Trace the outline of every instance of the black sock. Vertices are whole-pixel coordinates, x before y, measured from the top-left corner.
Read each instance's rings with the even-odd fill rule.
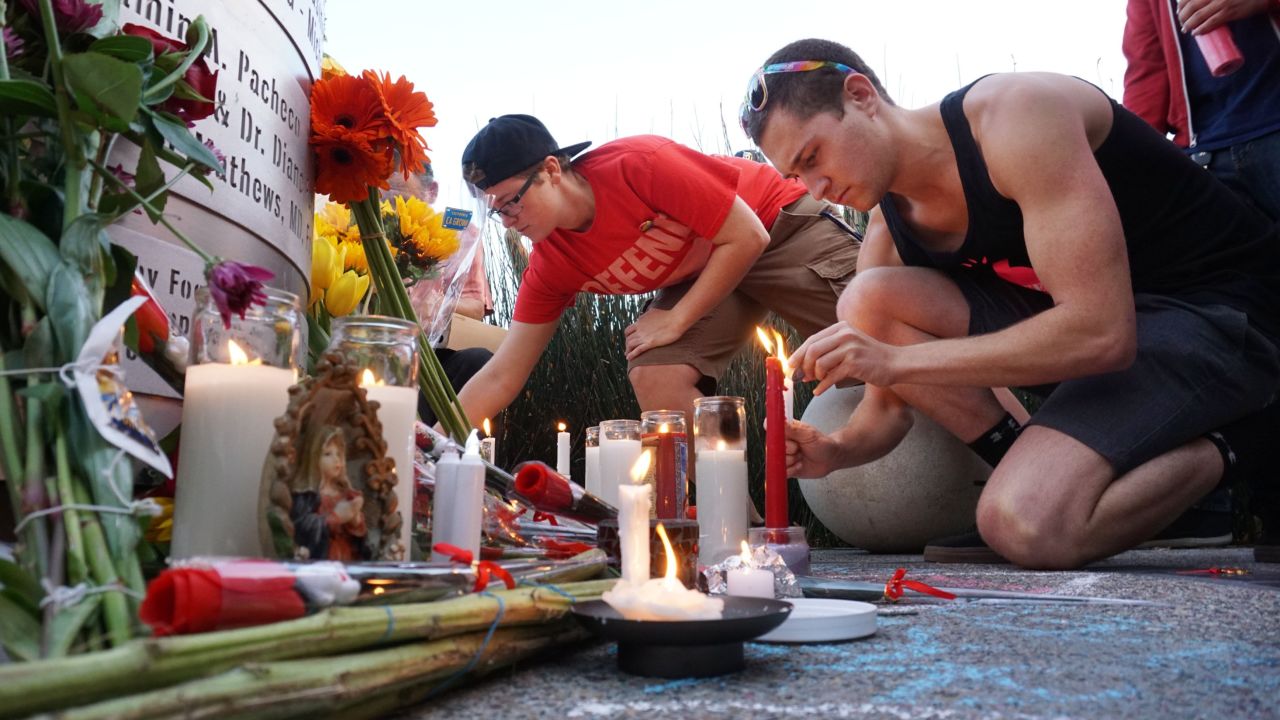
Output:
[[[1010,413],[1006,413],[993,427],[967,446],[994,468],[1001,461],[1017,438],[1022,428]]]
[[[1254,476],[1266,474],[1260,471],[1275,457],[1276,436],[1280,431],[1280,402],[1273,402],[1267,407],[1237,420],[1205,435],[1217,448],[1223,457],[1224,465],[1223,483],[1233,483],[1239,480],[1256,484],[1260,478]],[[1271,490],[1269,486],[1258,489]]]
[[[1264,533],[1269,527],[1271,535],[1280,530],[1280,485],[1274,469],[1277,454],[1275,438],[1280,431],[1280,402],[1274,402],[1266,408],[1244,417],[1205,435],[1221,453],[1224,464],[1224,472],[1218,488],[1247,489],[1250,511],[1263,519]]]

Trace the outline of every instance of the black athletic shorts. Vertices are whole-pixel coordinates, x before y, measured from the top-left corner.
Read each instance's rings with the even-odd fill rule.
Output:
[[[1254,328],[1244,312],[1224,304],[1192,304],[1171,296],[1137,293],[1135,297],[1138,348],[1135,362],[1126,370],[1068,380],[1038,390],[1047,397],[1030,422],[1064,432],[1107,458],[1119,475],[1223,425],[1267,406],[1280,390],[1280,355],[1275,342]],[[976,273],[953,273],[948,275],[960,288],[970,306],[970,336],[994,332],[1052,307],[1052,299],[1046,294]]]

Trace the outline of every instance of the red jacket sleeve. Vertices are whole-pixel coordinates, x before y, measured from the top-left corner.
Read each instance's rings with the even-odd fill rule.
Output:
[[[1122,47],[1127,63],[1124,79],[1123,105],[1162,133],[1172,130],[1167,121],[1170,98],[1167,61],[1163,53],[1157,24],[1163,19],[1157,16],[1153,0],[1130,0],[1127,4],[1127,19],[1123,35]]]

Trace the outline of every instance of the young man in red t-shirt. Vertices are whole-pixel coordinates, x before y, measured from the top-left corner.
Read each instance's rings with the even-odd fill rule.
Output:
[[[561,313],[573,303],[577,293],[636,294],[659,291],[648,309],[624,332],[630,379],[642,409],[678,409],[690,413],[705,378],[716,379],[771,309],[806,336],[835,322],[835,301],[855,271],[859,242],[795,181],[783,179],[772,167],[740,158],[712,157],[654,135],[617,139],[573,161],[589,142],[561,148],[541,122],[525,114],[496,117],[470,141],[463,154],[463,174],[474,190],[487,196],[491,214],[534,241],[529,267],[523,276],[509,333],[493,358],[463,389],[459,397],[470,418],[493,417],[517,396],[555,330]]]

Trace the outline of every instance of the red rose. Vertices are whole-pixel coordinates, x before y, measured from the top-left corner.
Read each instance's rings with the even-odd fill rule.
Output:
[[[139,613],[140,617],[159,636],[196,633],[258,625],[301,617],[306,611],[302,598],[294,588],[295,580],[292,575],[268,563],[261,563],[260,571],[249,565],[250,572],[236,577],[225,577],[213,568],[184,567],[165,570],[149,585]]]
[[[215,107],[214,101],[217,82],[217,72],[213,72],[202,55],[189,67],[180,82],[185,83],[191,91],[207,100],[183,99],[176,93],[172,95],[161,105],[159,109],[175,114],[189,125],[212,114]],[[190,49],[186,43],[166,36],[144,26],[126,23],[122,29],[125,34],[144,38],[150,41],[157,56],[172,53],[185,53]]]

